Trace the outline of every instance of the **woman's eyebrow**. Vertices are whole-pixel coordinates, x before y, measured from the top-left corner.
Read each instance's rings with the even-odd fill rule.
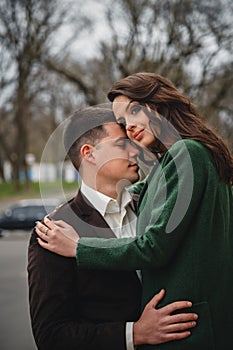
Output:
[[[134,102],[134,100],[130,100],[126,107],[126,110],[127,112],[132,102]]]

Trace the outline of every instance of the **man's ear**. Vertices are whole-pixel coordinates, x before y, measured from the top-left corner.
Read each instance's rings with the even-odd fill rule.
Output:
[[[85,144],[81,147],[80,152],[81,156],[83,160],[85,159],[87,161],[93,163],[95,162],[95,159],[93,155],[93,151],[94,147],[92,145],[88,144]]]

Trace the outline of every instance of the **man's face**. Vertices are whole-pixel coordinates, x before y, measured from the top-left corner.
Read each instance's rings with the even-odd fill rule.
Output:
[[[101,140],[95,147],[93,153],[95,157],[97,168],[97,173],[98,181],[108,184],[113,184],[117,185],[122,179],[127,180],[127,182],[133,183],[137,181],[139,177],[138,172],[138,167],[137,163],[136,158],[139,153],[138,149],[135,147],[127,137],[125,132],[118,124],[114,123],[111,123],[104,125],[105,131],[106,129],[108,135]]]

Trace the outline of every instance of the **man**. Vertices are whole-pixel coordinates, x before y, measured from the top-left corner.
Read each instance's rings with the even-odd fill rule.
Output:
[[[141,284],[136,272],[78,270],[75,259],[62,257],[41,248],[37,241],[38,226],[32,234],[29,247],[29,260],[28,264],[30,309],[33,332],[38,349],[126,350],[134,349],[133,345],[141,343],[159,343],[174,339],[180,339],[190,335],[188,329],[195,326],[196,315],[191,314],[170,315],[175,311],[188,306],[188,302],[177,302],[166,306],[158,311],[155,308],[164,295],[164,290],[155,296],[145,309],[140,318]],[[124,187],[138,180],[138,167],[135,159],[139,151],[127,139],[124,129],[116,123],[113,113],[107,109],[89,108],[75,113],[70,119],[64,135],[64,143],[71,161],[82,177],[82,183],[81,188],[76,197],[56,211],[50,223],[58,227],[62,227],[61,220],[65,220],[77,230],[81,236],[110,238],[115,237],[132,237],[135,233],[136,218],[134,201]],[[133,323],[129,321],[139,320]]]

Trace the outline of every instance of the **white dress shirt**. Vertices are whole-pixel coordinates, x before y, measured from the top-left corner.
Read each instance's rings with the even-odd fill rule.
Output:
[[[116,200],[93,189],[88,186],[82,181],[81,187],[81,191],[89,201],[95,208],[103,217],[116,236],[117,238],[130,237],[136,237],[136,225],[137,217],[136,217],[134,205],[131,194],[125,189],[122,193],[120,203]]]
[[[82,181],[81,188],[81,192],[89,201],[94,207],[103,217],[116,236],[117,238],[130,237],[136,237],[136,224],[137,218],[134,209],[134,205],[131,194],[125,189],[123,190],[121,195],[120,202],[93,189],[88,186]],[[133,322],[126,322],[126,342],[127,350],[134,350],[133,339]]]

